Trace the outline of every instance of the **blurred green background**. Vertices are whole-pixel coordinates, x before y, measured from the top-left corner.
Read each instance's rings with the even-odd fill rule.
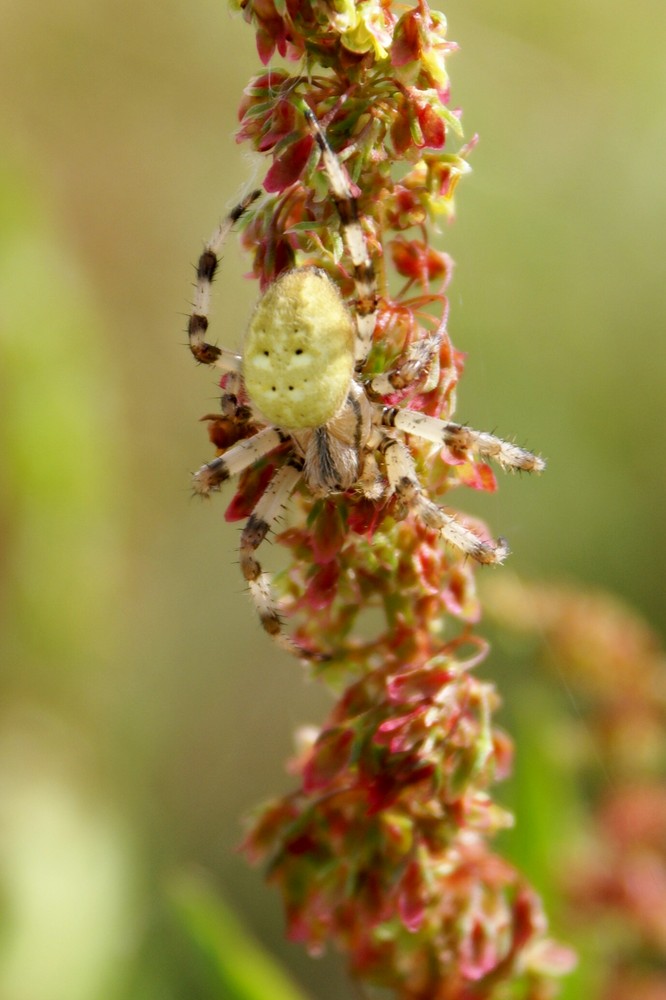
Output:
[[[313,963],[283,941],[279,900],[235,853],[241,817],[257,802],[290,786],[283,767],[295,725],[321,719],[328,699],[260,634],[236,567],[237,528],[223,523],[223,500],[206,507],[190,501],[188,474],[211,454],[199,416],[215,406],[215,380],[188,357],[183,334],[194,261],[204,239],[250,177],[259,182],[262,168],[233,139],[236,107],[248,76],[260,70],[251,30],[219,0],[159,3],[5,0],[0,6],[0,355],[2,700],[0,719],[0,1000],[109,1000],[242,995],[212,972],[184,931],[197,883],[182,883],[182,873],[202,868],[254,932],[318,1000],[352,995],[335,958]],[[511,569],[524,576],[573,578],[613,589],[663,629],[666,256],[663,237],[666,212],[666,9],[662,0],[567,0],[555,5],[452,0],[446,6],[451,35],[463,48],[450,62],[454,103],[463,106],[467,134],[481,133],[471,176],[459,187],[457,221],[440,239],[458,262],[451,293],[451,333],[469,358],[457,415],[478,428],[494,429],[544,453],[550,468],[540,480],[504,477],[498,495],[459,498],[512,542]],[[215,338],[238,348],[254,290],[240,279],[248,265],[229,246],[214,312]]]

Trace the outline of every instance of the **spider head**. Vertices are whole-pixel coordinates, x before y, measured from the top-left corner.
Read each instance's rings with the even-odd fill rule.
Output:
[[[353,375],[355,327],[353,318],[334,283],[323,270],[312,268],[297,268],[283,274],[269,287],[258,303],[249,325],[243,352],[243,377],[249,398],[267,422],[284,428],[303,429],[323,426],[334,416],[345,402]]]

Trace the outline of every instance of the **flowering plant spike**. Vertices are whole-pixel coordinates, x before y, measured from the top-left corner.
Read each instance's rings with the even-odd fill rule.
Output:
[[[204,497],[239,476],[226,518],[247,520],[241,536],[241,567],[265,631],[338,691],[340,698],[322,728],[302,734],[292,770],[298,784],[293,793],[259,810],[250,825],[243,849],[252,861],[262,861],[284,900],[289,935],[316,956],[332,941],[345,954],[351,974],[363,983],[388,988],[402,1000],[552,996],[556,977],[570,964],[570,954],[547,939],[540,900],[516,870],[490,850],[489,839],[512,820],[490,797],[489,786],[510,770],[511,742],[493,723],[497,692],[472,673],[486,655],[486,643],[473,631],[481,612],[475,588],[475,565],[501,563],[509,549],[480,523],[442,506],[445,493],[463,486],[492,492],[496,486],[489,459],[505,469],[541,472],[543,460],[513,443],[451,421],[463,360],[449,338],[446,290],[454,268],[450,256],[430,244],[432,227],[453,214],[453,195],[475,141],[463,143],[459,112],[450,107],[446,59],[453,50],[444,16],[423,2],[399,8],[387,0],[241,0],[242,15],[255,28],[259,58],[267,65],[277,52],[297,69],[267,68],[249,82],[240,105],[238,137],[267,159],[263,190],[249,193],[214,233],[200,257],[189,335],[196,360],[222,369],[222,412],[205,416],[218,454],[194,475],[195,490]],[[210,290],[223,244],[237,223],[261,292],[240,357],[207,341]],[[288,551],[288,566],[273,584],[256,559],[259,545],[276,526],[289,500],[289,522],[277,539]]]

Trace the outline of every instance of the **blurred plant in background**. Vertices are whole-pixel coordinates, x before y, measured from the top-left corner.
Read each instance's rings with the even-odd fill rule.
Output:
[[[532,639],[527,657],[542,661],[574,695],[579,718],[567,737],[569,752],[563,764],[591,789],[589,813],[580,819],[566,844],[562,845],[556,865],[567,912],[567,921],[579,940],[586,938],[592,964],[604,972],[599,974],[598,995],[613,1000],[654,1000],[666,996],[666,742],[666,655],[654,633],[639,616],[608,594],[549,584],[522,584],[510,577],[487,588],[488,610],[503,626]]]

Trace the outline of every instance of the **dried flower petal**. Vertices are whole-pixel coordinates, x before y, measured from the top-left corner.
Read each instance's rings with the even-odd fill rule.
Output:
[[[264,182],[264,187],[267,192],[274,193],[283,191],[298,180],[302,173],[312,151],[314,140],[309,136],[305,136],[289,144],[283,152],[275,159],[273,164],[267,173]]]

